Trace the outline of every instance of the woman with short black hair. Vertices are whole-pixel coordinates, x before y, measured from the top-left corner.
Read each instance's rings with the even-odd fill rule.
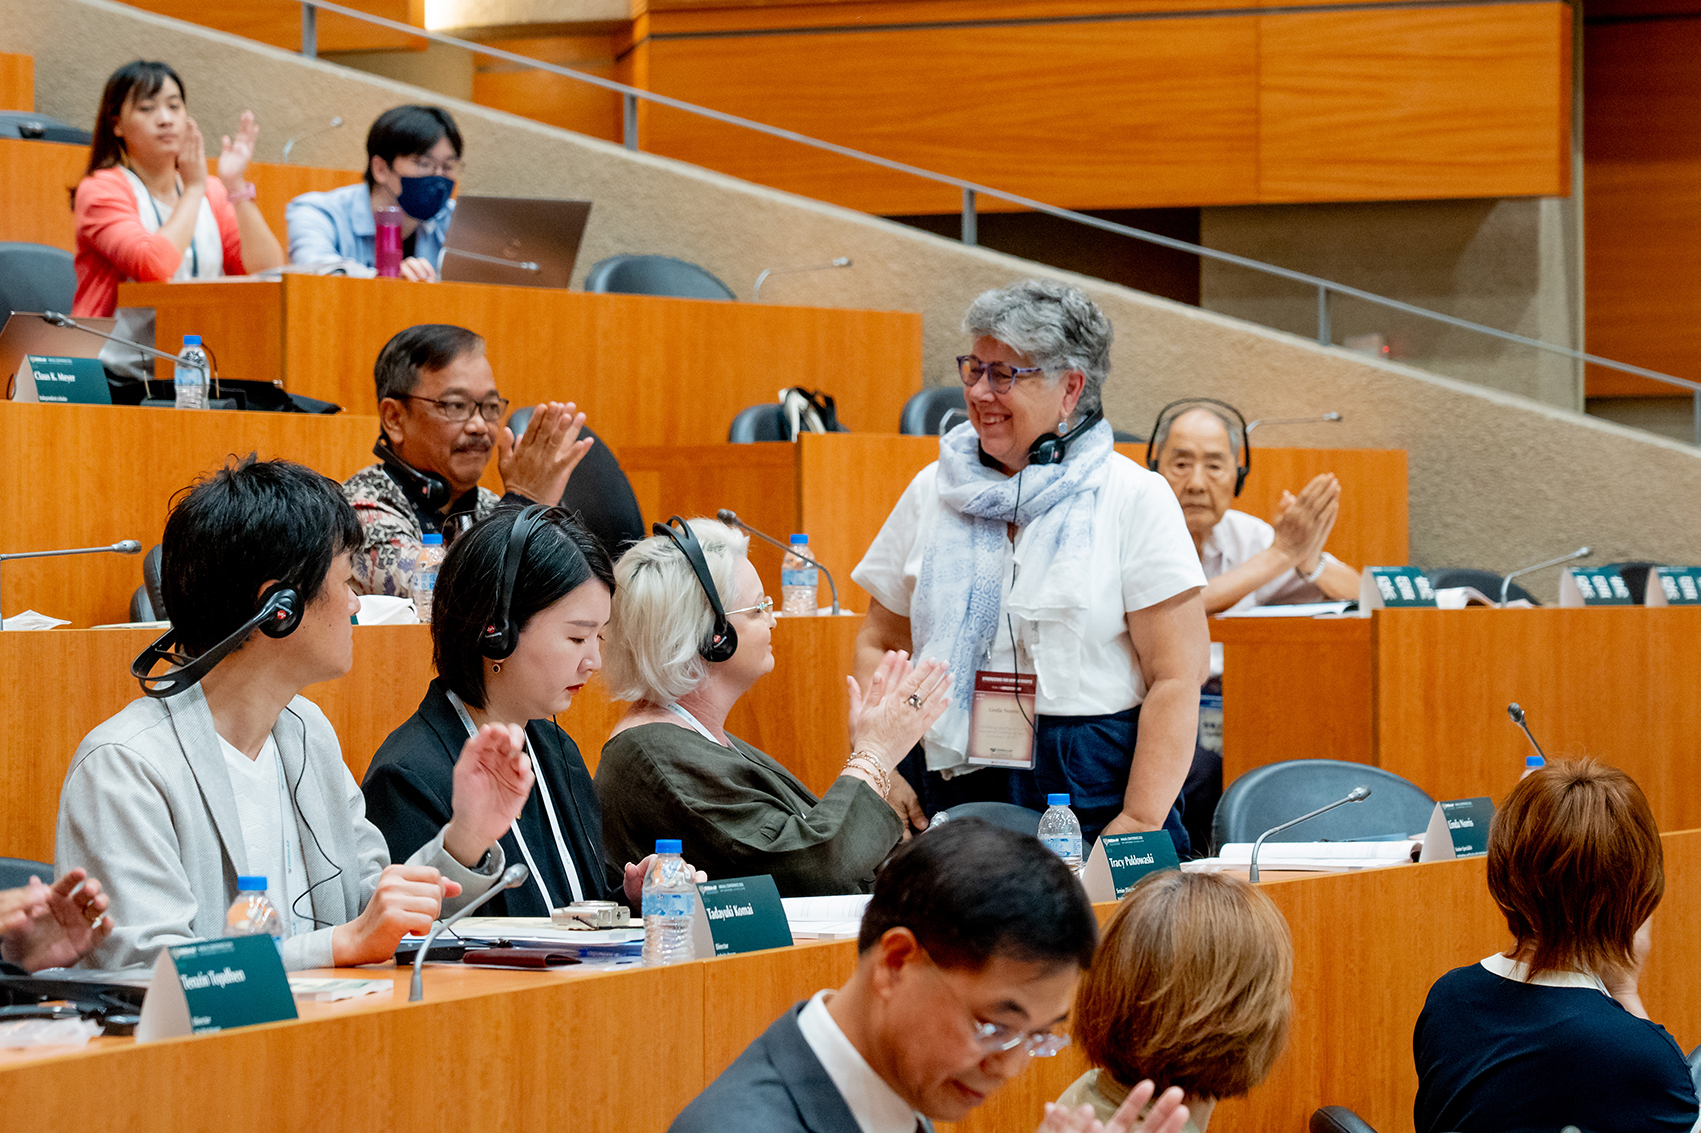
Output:
[[[454,209],[453,192],[463,170],[463,138],[452,116],[440,107],[406,104],[387,111],[372,124],[367,137],[368,161],[362,183],[297,196],[286,207],[290,260],[300,265],[350,260],[375,269],[376,209],[400,207],[402,247],[401,279],[436,282]]]
[[[608,621],[614,577],[609,557],[598,541],[558,508],[504,506],[454,541],[437,577],[431,629],[437,673],[416,712],[386,739],[367,770],[362,787],[370,817],[400,861],[441,827],[452,793],[456,760],[467,737],[489,722],[524,725],[536,785],[511,830],[499,840],[509,862],[526,862],[532,874],[524,884],[497,897],[487,906],[489,915],[538,917],[578,900],[610,900],[640,905],[642,878],[641,866],[627,865],[624,877],[604,861],[600,810],[592,779],[573,740],[553,720],[601,666],[600,637]],[[506,639],[495,644],[490,627]],[[506,596],[506,617],[498,610]]]

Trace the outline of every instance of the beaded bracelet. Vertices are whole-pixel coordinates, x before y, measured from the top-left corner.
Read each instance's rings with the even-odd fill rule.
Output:
[[[856,767],[868,773],[875,781],[875,789],[883,797],[890,793],[891,785],[890,774],[870,752],[858,750],[852,753],[844,765],[844,771]]]

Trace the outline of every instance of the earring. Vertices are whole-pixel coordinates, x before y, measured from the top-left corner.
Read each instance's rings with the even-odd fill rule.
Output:
[[[492,664],[491,669],[492,674],[499,674],[501,670],[501,662],[496,662]]]

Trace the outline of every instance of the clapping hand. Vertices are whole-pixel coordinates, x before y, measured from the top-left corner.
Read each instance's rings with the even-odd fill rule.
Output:
[[[559,502],[572,472],[595,441],[580,437],[586,418],[573,403],[548,402],[538,406],[522,437],[517,442],[510,430],[505,427],[498,431],[496,439],[498,466],[505,490],[515,492],[541,504],[553,505]]]
[[[1188,1121],[1189,1111],[1182,1103],[1183,1091],[1177,1087],[1170,1087],[1152,1104],[1150,1112],[1141,1115],[1156,1088],[1151,1081],[1147,1080],[1137,1085],[1107,1123],[1098,1122],[1090,1105],[1073,1108],[1049,1102],[1045,1107],[1045,1118],[1036,1133],[1180,1133]]]
[[[476,866],[493,843],[507,831],[521,811],[531,791],[534,777],[526,752],[524,731],[518,725],[489,723],[466,741],[453,771],[452,817],[444,833],[444,847],[455,859],[470,868]]]
[[[912,666],[906,652],[888,650],[870,680],[869,688],[864,692],[853,677],[847,677],[850,702],[848,721],[853,750],[870,752],[891,772],[947,708],[949,701],[950,674],[943,662],[929,659]]]
[[[73,868],[49,887],[33,876],[25,888],[0,893],[0,957],[33,972],[42,968],[70,966],[105,939],[112,930],[112,921],[104,915],[110,901],[98,881],[88,878],[85,870]]]
[[[643,883],[654,862],[655,854],[644,858],[642,862],[636,864],[628,862],[624,865],[623,890],[630,908],[641,913]],[[693,881],[698,884],[708,882],[708,875],[703,871],[693,869]]]
[[[253,158],[258,136],[258,127],[253,112],[245,110],[241,116],[235,139],[228,135],[221,137],[221,152],[217,164],[218,176],[229,193],[234,195],[243,189],[246,179],[246,171]]]

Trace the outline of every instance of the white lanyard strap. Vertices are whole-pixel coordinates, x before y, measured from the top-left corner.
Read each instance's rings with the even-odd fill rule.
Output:
[[[539,761],[527,735],[525,745],[541,800],[567,879],[573,903],[582,902],[585,898],[576,866],[567,848],[557,812]],[[511,830],[543,897],[546,909],[552,910],[556,907],[553,903],[521,831],[517,816]],[[476,736],[477,729],[460,698],[453,691],[444,690],[470,736]]]
[[[718,746],[728,746],[723,744],[691,713],[676,702],[665,706],[705,738]]]

